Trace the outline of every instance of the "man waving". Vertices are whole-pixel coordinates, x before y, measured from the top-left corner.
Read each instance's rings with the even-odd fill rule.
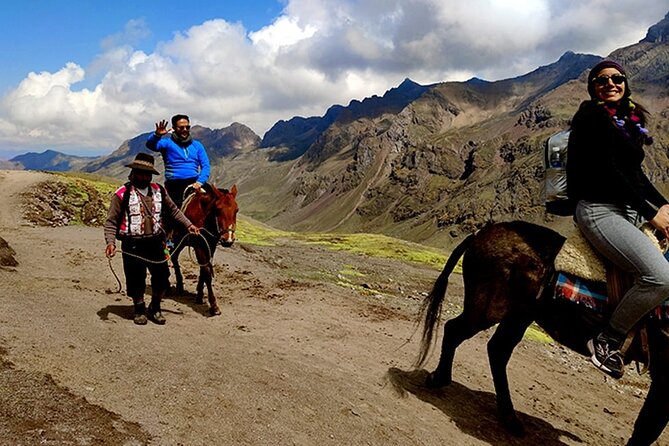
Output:
[[[182,205],[184,192],[189,185],[198,190],[208,180],[210,172],[210,163],[204,146],[198,140],[193,140],[190,134],[190,121],[188,115],[178,114],[171,118],[172,130],[170,137],[162,138],[169,133],[166,119],[155,124],[155,132],[150,135],[146,143],[148,149],[161,153],[165,167],[165,187],[167,192],[178,207]]]

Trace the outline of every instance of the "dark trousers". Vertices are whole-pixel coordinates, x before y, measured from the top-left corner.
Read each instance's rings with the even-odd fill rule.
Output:
[[[151,273],[151,284],[153,295],[160,293],[168,289],[169,283],[169,277],[170,273],[168,264],[165,260],[165,253],[164,236],[159,236],[133,239],[131,238],[124,239],[121,244],[123,263],[123,268],[126,280],[127,295],[134,300],[142,300],[146,289],[146,282],[147,270]],[[134,257],[138,256],[142,258]]]
[[[197,176],[192,178],[184,179],[174,179],[166,180],[164,185],[166,190],[170,197],[180,210],[184,199],[184,192],[187,187],[197,181]]]

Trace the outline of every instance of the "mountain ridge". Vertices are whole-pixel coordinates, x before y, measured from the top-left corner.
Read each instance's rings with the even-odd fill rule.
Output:
[[[545,214],[541,203],[542,147],[547,136],[566,127],[581,101],[587,98],[585,75],[603,57],[567,51],[556,61],[518,77],[494,81],[473,78],[466,81],[420,85],[408,79],[381,95],[330,107],[321,117],[297,117],[278,122],[261,138],[241,123],[217,130],[194,125],[191,133],[206,145],[212,161],[212,181],[225,186],[238,183],[241,212],[282,229],[316,231],[376,232],[437,246],[447,246],[490,221],[522,219],[558,228],[571,222]],[[650,128],[656,138],[646,157],[646,167],[652,180],[665,192],[669,185],[669,124],[669,98],[665,95],[669,84],[669,15],[650,28],[644,40],[616,50],[609,55],[626,66],[636,97],[654,113]],[[129,139],[110,155],[88,163],[82,170],[123,178],[128,175],[125,165],[143,146],[148,133]]]

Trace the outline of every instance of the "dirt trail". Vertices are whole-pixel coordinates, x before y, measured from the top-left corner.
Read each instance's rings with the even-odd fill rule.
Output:
[[[509,367],[513,399],[529,434],[522,440],[508,436],[497,424],[485,346],[487,333],[474,338],[458,350],[453,386],[435,392],[421,387],[426,372],[410,370],[417,351],[417,335],[405,345],[415,330],[414,319],[421,293],[427,291],[439,272],[394,261],[375,259],[289,243],[270,247],[246,246],[242,240],[232,248],[218,250],[215,257],[215,288],[222,301],[222,316],[207,317],[207,307],[195,305],[193,295],[173,296],[164,302],[165,326],[132,324],[130,299],[114,292],[117,286],[103,252],[102,229],[86,227],[36,227],[22,221],[17,193],[50,175],[0,170],[0,234],[17,252],[18,267],[0,269],[0,445],[34,444],[211,445],[531,445],[624,444],[645,395],[646,379],[630,373],[620,382],[612,383],[583,359],[557,346],[525,340],[517,349]],[[385,293],[371,297],[318,278],[333,277],[352,265],[366,275],[361,280]],[[448,304],[454,309],[460,304],[462,289],[459,276],[454,276]],[[194,292],[196,270],[185,255],[182,259],[187,275],[186,288]],[[121,258],[113,259],[112,266],[121,275]],[[437,358],[433,355],[427,367],[433,368]],[[659,444],[669,444],[666,432]]]

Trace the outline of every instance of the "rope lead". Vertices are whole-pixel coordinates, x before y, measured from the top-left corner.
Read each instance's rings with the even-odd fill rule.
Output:
[[[159,261],[148,259],[138,255],[120,250],[118,252],[141,260],[148,263],[157,264],[168,262],[171,258],[170,250],[164,249],[165,259]],[[198,234],[204,241],[207,248],[208,258],[209,260],[203,264],[197,262],[199,267],[203,267],[210,264],[212,256],[208,241],[201,231],[203,231],[214,237],[212,233],[205,228],[200,228],[200,234]],[[108,258],[109,266],[112,273],[118,284],[118,289],[115,293],[120,293],[122,289],[122,284],[112,265],[112,258]],[[173,251],[176,251],[184,242],[187,236],[193,235],[195,234],[186,233],[175,247]]]

